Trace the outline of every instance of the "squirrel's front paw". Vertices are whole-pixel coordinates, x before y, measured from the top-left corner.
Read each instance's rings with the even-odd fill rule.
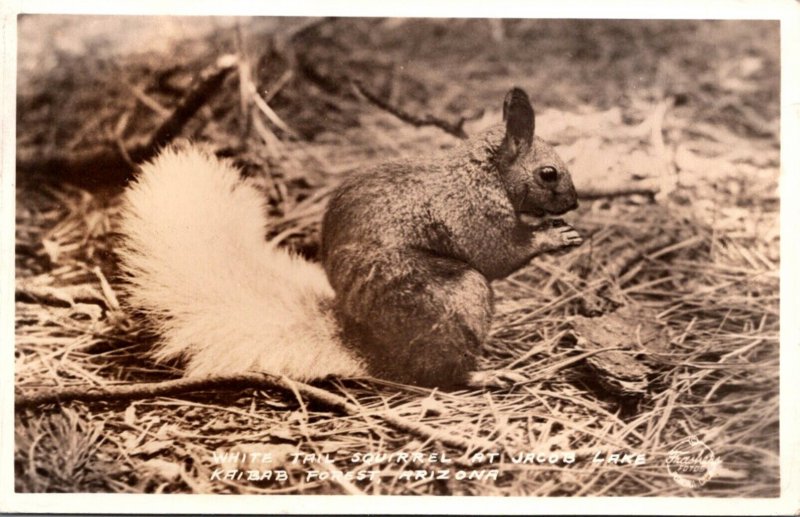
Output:
[[[577,246],[583,243],[583,239],[582,238],[575,229],[568,225],[564,226],[553,228],[558,231],[560,239],[565,246]]]
[[[481,389],[489,387],[494,388],[508,388],[515,384],[524,382],[528,380],[525,376],[511,370],[483,370],[479,371],[470,372],[467,381],[467,386]]]
[[[557,225],[552,226],[544,230],[537,235],[542,251],[554,251],[568,247],[573,247],[582,244],[583,240],[576,230],[562,221]]]

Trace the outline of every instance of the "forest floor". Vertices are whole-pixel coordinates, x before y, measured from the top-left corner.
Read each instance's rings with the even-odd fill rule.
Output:
[[[16,247],[16,395],[78,387],[106,387],[174,379],[180,375],[180,364],[156,364],[146,356],[154,338],[125,302],[114,254],[119,198],[137,157],[147,157],[154,136],[195,85],[202,70],[219,70],[221,56],[235,55],[237,65],[179,128],[179,135],[208,143],[220,155],[232,158],[264,191],[273,223],[268,235],[314,261],[318,252],[320,219],[329,193],[349,173],[397,157],[431,154],[455,147],[461,139],[439,127],[410,125],[377,104],[420,117],[430,115],[471,135],[500,120],[503,95],[514,84],[527,90],[536,108],[536,134],[557,146],[584,197],[579,210],[564,217],[585,237],[586,244],[565,254],[539,258],[509,278],[494,283],[498,308],[482,366],[514,370],[528,380],[503,389],[444,392],[360,379],[331,380],[314,385],[350,404],[348,412],[279,386],[20,408],[16,414],[16,491],[71,492],[667,496],[763,497],[779,495],[779,59],[778,22],[704,21],[341,19],[170,20],[29,16],[19,21]],[[586,353],[588,346],[613,347],[647,375],[645,385],[609,385],[606,371]],[[697,473],[676,473],[674,456],[705,455]],[[364,462],[364,454],[425,453],[427,462],[388,459]],[[271,479],[218,479],[218,469],[270,473]],[[596,460],[618,453],[645,457],[639,465]],[[225,453],[270,454],[270,463],[241,462]],[[333,461],[303,463],[301,453]],[[642,189],[613,197],[609,191]]]

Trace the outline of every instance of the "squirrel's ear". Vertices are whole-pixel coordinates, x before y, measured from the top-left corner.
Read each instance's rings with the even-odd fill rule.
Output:
[[[508,161],[513,161],[523,149],[530,147],[533,139],[535,123],[535,115],[528,96],[522,89],[515,87],[508,92],[503,103],[503,119],[506,124],[506,132],[503,144],[503,153]]]

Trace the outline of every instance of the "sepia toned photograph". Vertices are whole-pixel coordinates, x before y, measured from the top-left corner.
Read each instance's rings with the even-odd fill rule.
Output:
[[[16,114],[13,489],[16,494],[215,494],[294,496],[353,495],[706,498],[779,498],[782,494],[779,399],[780,319],[781,23],[777,20],[208,16],[155,16],[24,14],[17,17]]]

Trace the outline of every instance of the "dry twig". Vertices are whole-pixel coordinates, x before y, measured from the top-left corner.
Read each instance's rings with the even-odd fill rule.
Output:
[[[16,394],[15,399],[15,411],[55,403],[63,404],[71,401],[94,402],[107,402],[175,395],[203,391],[236,390],[251,388],[276,388],[293,393],[299,393],[313,400],[350,415],[358,415],[362,413],[361,409],[344,398],[308,384],[273,375],[257,373],[197,378],[183,378],[154,383],[142,383],[107,386],[87,386],[41,390],[32,394]],[[463,438],[437,429],[425,424],[411,421],[390,410],[377,413],[379,417],[396,429],[429,439],[435,440],[445,445],[464,450],[472,450],[478,448],[488,449],[494,447],[491,443],[481,440]]]
[[[657,195],[660,189],[657,187],[649,187],[633,185],[634,186],[614,186],[603,188],[598,188],[578,189],[578,197],[583,200],[592,200],[606,198],[612,198],[630,195],[642,195],[652,199]]]
[[[45,305],[68,306],[82,302],[107,304],[100,292],[87,285],[73,285],[56,287],[45,285],[39,285],[23,280],[17,280],[15,291],[16,300],[29,301]]]
[[[351,80],[354,89],[373,104],[396,117],[400,120],[416,127],[429,126],[437,127],[454,136],[461,139],[469,138],[463,128],[465,120],[462,116],[456,123],[448,122],[430,114],[427,114],[421,117],[407,112],[396,106],[393,106],[365,88],[361,82],[357,80]]]

